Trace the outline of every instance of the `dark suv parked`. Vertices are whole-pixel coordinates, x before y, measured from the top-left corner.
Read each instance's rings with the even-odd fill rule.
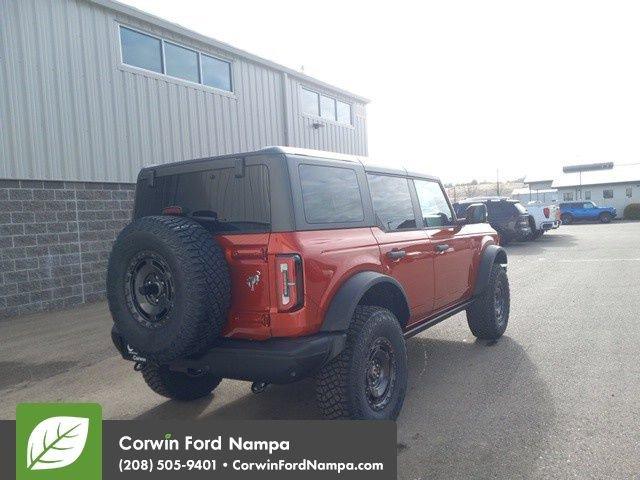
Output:
[[[465,210],[472,204],[483,203],[487,206],[488,216],[488,220],[492,227],[499,233],[501,244],[506,244],[514,240],[523,241],[529,239],[531,234],[531,229],[529,221],[529,215],[526,209],[519,201],[501,197],[475,197],[453,204],[457,214],[462,215]]]
[[[109,305],[114,321],[112,339],[124,358],[133,361],[151,390],[169,398],[191,400],[210,394],[224,378],[254,381],[253,391],[262,391],[267,383],[288,383],[315,375],[319,406],[328,418],[393,419],[399,415],[407,388],[408,362],[405,339],[463,310],[473,336],[496,340],[507,328],[510,301],[505,252],[497,243],[497,234],[486,221],[486,207],[481,204],[471,206],[457,219],[439,179],[398,168],[373,167],[358,157],[286,148],[272,147],[260,151],[144,168],[137,179],[134,220],[119,234],[110,257],[107,284]]]

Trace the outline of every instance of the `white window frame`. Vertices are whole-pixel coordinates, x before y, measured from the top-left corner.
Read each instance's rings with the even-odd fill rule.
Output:
[[[353,121],[353,104],[347,101],[342,100],[333,95],[324,93],[319,90],[302,85],[300,85],[299,94],[299,103],[302,103],[303,90],[314,93],[318,96],[318,114],[312,114],[305,112],[300,109],[300,114],[318,121],[330,123],[340,126],[354,128]],[[321,97],[323,96],[332,99],[334,103],[334,119],[328,118],[322,116],[322,104]],[[338,111],[337,102],[341,102],[349,106],[350,114],[350,123],[345,123],[337,120]]]
[[[151,76],[156,77],[167,78],[177,82],[184,83],[190,86],[196,86],[219,93],[226,95],[235,96],[234,66],[234,62],[230,59],[214,55],[207,52],[203,52],[194,48],[173,40],[164,38],[159,36],[129,25],[121,23],[117,23],[117,35],[120,58],[120,67],[126,70],[130,69]],[[161,49],[161,64],[162,72],[158,72],[133,65],[124,62],[121,32],[122,27],[149,37],[154,38],[160,41]],[[183,78],[170,75],[166,73],[166,65],[165,42],[195,52],[198,59],[198,70],[199,82],[195,82]],[[202,83],[202,65],[201,56],[204,55],[229,64],[229,81],[231,90],[226,90],[210,86]]]

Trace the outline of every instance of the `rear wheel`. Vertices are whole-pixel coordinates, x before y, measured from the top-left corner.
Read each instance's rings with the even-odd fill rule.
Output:
[[[190,376],[185,373],[170,370],[168,366],[160,366],[147,364],[142,367],[142,376],[149,387],[158,394],[168,398],[187,401],[203,397],[210,394],[220,383],[222,378],[206,374],[198,376]]]
[[[483,339],[497,339],[503,334],[507,327],[510,309],[510,293],[508,280],[505,269],[501,265],[496,263],[492,267],[489,281],[483,292],[467,310],[466,314],[469,327],[474,336]]]
[[[612,215],[606,212],[604,212],[599,215],[599,219],[601,223],[610,223],[612,219]]]
[[[344,418],[377,420],[397,418],[403,404],[406,392],[408,371],[406,346],[398,320],[389,310],[380,307],[366,306],[357,306],[347,336],[347,345],[341,354],[323,367],[316,376],[318,404],[325,417],[332,419]]]
[[[574,219],[574,217],[570,214],[563,214],[562,213],[561,218],[562,223],[568,225],[573,223]]]

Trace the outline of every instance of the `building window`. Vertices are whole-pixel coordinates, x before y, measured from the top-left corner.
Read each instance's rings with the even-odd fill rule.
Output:
[[[563,195],[563,201],[573,201],[574,198],[573,193],[574,192],[564,192]]]
[[[319,94],[304,88],[302,90],[302,112],[308,114],[312,115],[319,116]]]
[[[162,47],[160,39],[143,34],[121,26],[120,31],[120,35],[122,51],[122,61],[130,65],[159,73],[163,73],[162,57]]]
[[[120,27],[120,35],[122,58],[123,63],[129,65],[162,74],[231,92],[232,88],[230,62],[218,59],[189,48],[121,26]]]
[[[346,168],[314,165],[300,165],[299,170],[305,216],[308,223],[312,224],[335,223],[349,223],[360,222],[364,220],[364,214],[358,181],[354,170]]]
[[[604,189],[603,192],[603,198],[606,199],[611,199],[614,197],[613,190],[614,189]]]
[[[587,200],[591,200],[591,191],[585,191],[584,194],[584,199]]]
[[[196,83],[200,83],[198,60],[198,54],[194,51],[165,41],[165,52],[166,74],[175,77],[187,80]]]
[[[230,66],[229,62],[217,59],[201,53],[202,84],[228,91],[232,91]]]
[[[628,198],[632,198],[632,187],[626,187],[626,197]]]
[[[345,102],[337,101],[337,121],[341,123],[351,124],[351,106]]]
[[[302,105],[301,110],[303,113],[349,125],[351,124],[351,105],[326,95],[318,93],[303,87],[302,89],[301,100]]]
[[[320,111],[321,113],[321,117],[332,120],[336,120],[336,108],[335,99],[328,97],[324,95],[321,95],[321,101],[320,103],[321,107]]]

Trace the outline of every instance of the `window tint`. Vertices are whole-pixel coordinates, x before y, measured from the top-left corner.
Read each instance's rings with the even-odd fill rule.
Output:
[[[355,171],[347,168],[312,165],[300,165],[299,168],[305,217],[308,223],[350,223],[364,221],[364,215],[360,191]]]
[[[339,101],[336,102],[337,108],[337,121],[341,123],[351,124],[351,107],[349,104]]]
[[[166,74],[194,82],[199,84],[198,54],[194,51],[165,41],[165,50]]]
[[[373,206],[377,224],[382,228],[388,231],[416,228],[416,223],[408,182],[406,178],[382,175],[368,174],[367,176],[372,198]]]
[[[160,73],[162,73],[162,62],[161,43],[160,39],[155,38],[129,29],[121,26],[120,30],[122,53],[122,61],[126,64]]]
[[[333,98],[325,96],[326,95],[321,95],[321,116],[328,119],[332,120],[336,120],[336,106],[335,101]]]
[[[421,180],[414,180],[414,182],[424,222],[426,227],[435,227],[449,225],[453,222],[453,215],[442,190],[437,182]]]
[[[607,189],[603,190],[603,198],[606,199],[610,199],[614,197],[613,190],[614,189]]]
[[[201,53],[202,84],[228,91],[231,91],[231,71],[229,62],[221,60],[202,54]]]
[[[301,97],[302,105],[302,112],[309,114],[319,116],[319,94],[315,92],[303,88]]]
[[[138,192],[136,200],[136,216],[161,215],[163,209],[170,206],[180,206],[187,217],[192,217],[213,233],[225,233],[262,232],[270,231],[270,197],[268,168],[263,165],[246,166],[244,176],[237,178],[235,168],[217,169],[157,177],[153,187],[149,186],[148,181],[142,179],[137,188]]]

